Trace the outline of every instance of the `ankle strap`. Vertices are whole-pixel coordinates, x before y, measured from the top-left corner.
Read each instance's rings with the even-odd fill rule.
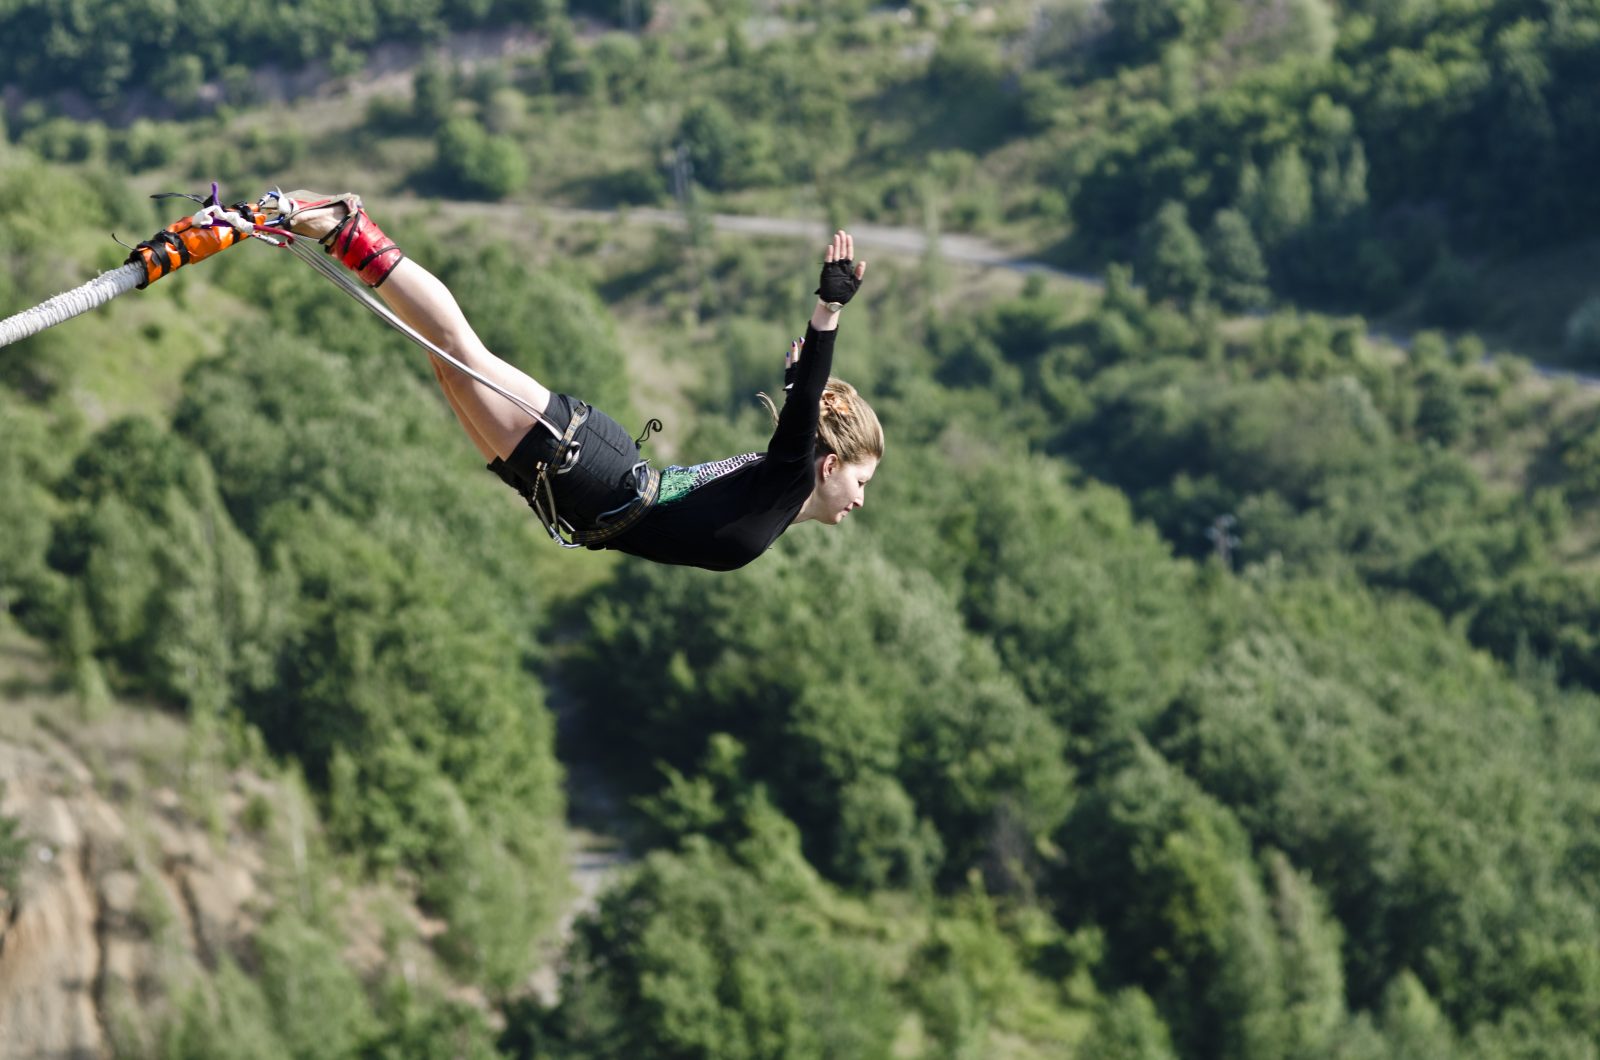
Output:
[[[351,201],[347,203],[348,213],[335,229],[319,241],[329,254],[336,254],[345,265],[355,271],[369,287],[379,287],[405,255],[398,246],[385,235],[371,219],[357,197]]]

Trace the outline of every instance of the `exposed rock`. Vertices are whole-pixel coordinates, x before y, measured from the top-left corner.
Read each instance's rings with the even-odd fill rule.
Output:
[[[115,706],[96,720],[82,719],[78,706],[56,691],[45,655],[0,618],[0,814],[16,819],[28,849],[17,895],[0,894],[0,1060],[90,1060],[122,1054],[153,1055],[162,1027],[186,992],[203,984],[225,956],[248,972],[255,964],[252,940],[272,911],[274,889],[307,870],[307,850],[320,826],[302,790],[246,769],[225,769],[193,746],[195,734],[182,718],[158,709]],[[401,969],[409,982],[439,984],[444,978],[427,942],[433,933],[407,888],[374,883],[355,885],[330,872],[316,877],[322,898],[336,907],[351,968],[370,983]],[[451,988],[451,997],[488,1008],[480,992]],[[309,901],[302,882],[283,892]]]
[[[52,777],[40,755],[23,749],[0,744],[0,778],[8,785],[1,811],[20,820],[23,834],[31,839],[13,917],[0,938],[0,1057],[48,1056],[89,1057],[108,1056],[94,997],[100,970],[100,948],[97,938],[99,899],[94,881],[87,875],[87,849],[69,801],[46,790]]]
[[[0,814],[17,820],[28,849],[17,895],[0,894],[0,1060],[94,1060],[119,1054],[153,1055],[163,1026],[186,991],[202,984],[226,956],[249,973],[255,962],[251,941],[272,912],[275,893],[296,906],[326,903],[337,909],[345,962],[373,986],[396,974],[413,987],[426,985],[495,1017],[481,991],[449,980],[431,947],[447,925],[420,912],[405,880],[356,883],[308,865],[320,824],[301,788],[246,769],[225,769],[192,748],[194,733],[181,718],[158,709],[115,706],[94,721],[81,718],[79,707],[57,691],[45,655],[0,617]],[[574,897],[527,988],[546,1002],[557,997],[556,965],[575,916],[594,906],[598,892],[629,858],[601,834],[579,829],[574,838]],[[596,792],[574,793],[593,806]]]
[[[141,791],[140,754],[155,762],[184,744],[185,729],[177,719],[150,711],[68,729],[72,744],[36,719],[64,716],[66,705],[0,701],[0,783],[5,791],[0,813],[17,820],[28,849],[8,922],[0,923],[0,1060],[45,1057],[84,1059],[113,1056],[119,1045],[148,1042],[166,1013],[173,991],[213,967],[222,954],[243,952],[263,913],[265,861],[255,842],[221,842],[170,786]],[[114,757],[95,741],[125,741]],[[112,770],[93,764],[113,759]]]

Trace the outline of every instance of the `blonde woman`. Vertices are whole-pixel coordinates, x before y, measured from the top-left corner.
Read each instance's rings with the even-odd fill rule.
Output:
[[[766,450],[688,467],[653,468],[640,457],[639,444],[609,416],[568,395],[556,393],[486,349],[445,285],[386,239],[354,195],[330,197],[302,191],[290,193],[287,214],[293,231],[316,238],[378,293],[394,314],[468,372],[433,353],[434,372],[459,422],[494,471],[525,498],[555,539],[571,546],[612,549],[657,562],[731,571],[761,556],[791,524],[814,520],[833,526],[864,504],[865,490],[883,454],[883,431],[873,410],[849,384],[829,377],[841,311],[860,287],[867,263],[854,260],[853,238],[841,229],[825,247],[818,299],[803,339],[792,342],[786,362],[784,402]]]

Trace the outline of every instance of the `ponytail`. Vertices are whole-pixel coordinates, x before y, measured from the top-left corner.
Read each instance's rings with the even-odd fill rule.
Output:
[[[883,430],[876,414],[853,386],[837,378],[829,378],[821,396],[816,445],[818,456],[833,452],[843,463],[861,463],[868,459],[881,460],[884,448]],[[779,411],[772,399],[763,391],[756,395],[770,413],[775,427],[779,419]]]

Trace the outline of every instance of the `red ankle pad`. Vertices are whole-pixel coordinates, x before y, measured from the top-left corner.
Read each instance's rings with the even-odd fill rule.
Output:
[[[343,263],[357,273],[368,286],[376,288],[381,285],[393,269],[404,257],[403,252],[372,221],[363,207],[357,204],[339,225],[320,241],[329,254],[337,253]]]

